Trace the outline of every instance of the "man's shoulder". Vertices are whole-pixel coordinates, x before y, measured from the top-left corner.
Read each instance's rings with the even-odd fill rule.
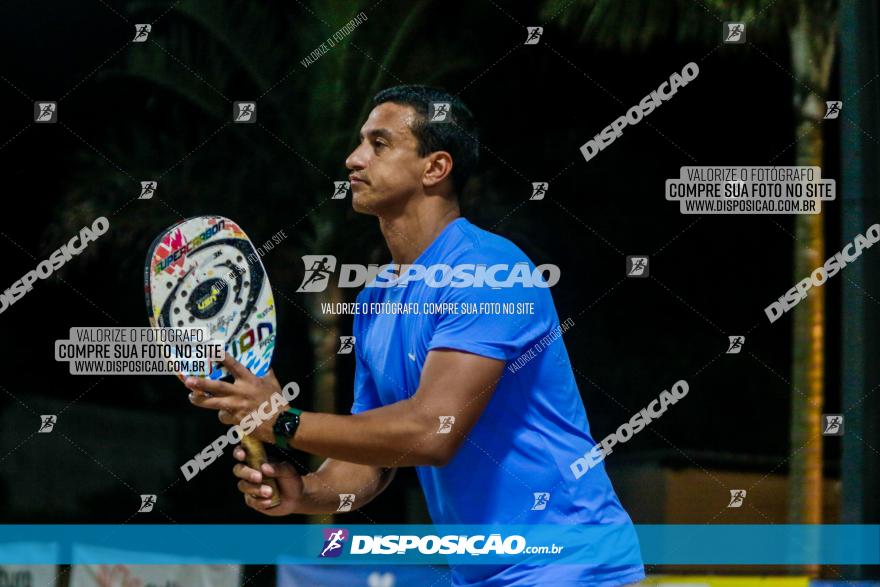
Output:
[[[372,287],[372,279],[356,296],[356,303],[361,304],[368,303],[376,300],[382,290],[380,288]]]
[[[521,262],[532,263],[527,255],[512,241],[500,235],[481,228],[464,219],[464,222],[457,223],[455,227],[457,234],[455,245],[448,250],[446,262],[487,264],[500,263],[517,263]]]

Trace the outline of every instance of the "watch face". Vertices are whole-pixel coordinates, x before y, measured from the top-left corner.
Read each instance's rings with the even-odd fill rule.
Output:
[[[298,424],[298,416],[289,412],[284,412],[279,417],[274,427],[276,433],[288,437],[292,436],[296,429]]]

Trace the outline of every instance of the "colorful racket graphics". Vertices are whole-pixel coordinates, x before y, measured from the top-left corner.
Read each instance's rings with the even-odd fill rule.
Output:
[[[219,216],[201,216],[185,220],[167,229],[155,239],[148,252],[145,270],[145,292],[150,324],[155,327],[182,327],[206,329],[210,339],[225,341],[225,352],[258,376],[265,375],[270,367],[276,336],[276,316],[273,296],[266,273],[256,249],[241,228],[232,220]],[[261,443],[249,437],[242,437],[242,444],[246,450],[248,466],[257,470],[266,462],[265,450]],[[226,368],[216,362],[209,373],[180,373],[181,377],[192,375],[216,380],[228,375]],[[263,482],[273,487],[272,506],[278,505],[280,500],[274,479],[266,478]]]
[[[188,219],[167,229],[154,242],[149,251],[145,271],[145,291],[150,323],[159,327],[204,328],[212,339],[225,341],[225,351],[257,376],[263,376],[269,369],[275,344],[276,318],[274,301],[267,275],[257,252],[247,236],[235,222],[220,216],[202,216]],[[182,373],[218,379],[229,375],[221,365],[216,364],[210,373]]]

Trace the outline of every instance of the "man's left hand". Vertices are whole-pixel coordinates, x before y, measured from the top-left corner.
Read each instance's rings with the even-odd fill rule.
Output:
[[[272,414],[269,419],[261,422],[257,409],[263,402],[269,402],[271,397],[275,393],[281,394],[281,387],[272,370],[262,377],[257,377],[228,354],[222,363],[235,378],[233,383],[194,377],[189,377],[183,382],[191,391],[189,398],[192,404],[202,408],[218,410],[218,417],[222,423],[230,426],[239,424],[243,418],[249,414],[254,414],[253,420],[260,423],[250,436],[266,443],[275,442],[272,427],[279,414],[287,409],[286,405]]]

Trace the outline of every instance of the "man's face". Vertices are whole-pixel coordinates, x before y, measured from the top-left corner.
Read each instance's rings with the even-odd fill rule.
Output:
[[[360,131],[359,144],[346,160],[346,166],[349,170],[354,209],[359,212],[376,215],[402,207],[413,193],[421,189],[426,160],[418,155],[418,142],[411,130],[411,125],[417,116],[412,107],[387,102],[376,106],[370,113]]]

